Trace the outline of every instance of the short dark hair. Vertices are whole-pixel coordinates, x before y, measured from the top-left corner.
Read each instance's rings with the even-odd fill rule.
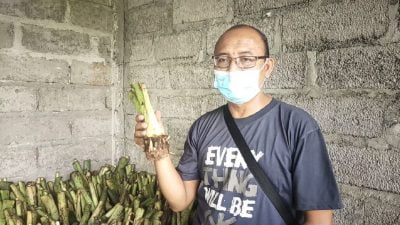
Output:
[[[269,57],[269,47],[268,40],[265,34],[261,31],[255,27],[251,26],[252,25],[242,24],[238,24],[231,27],[227,30],[223,33],[225,33],[232,30],[243,28],[247,28],[252,29],[257,32],[260,37],[262,40],[264,44],[265,53],[265,56]]]

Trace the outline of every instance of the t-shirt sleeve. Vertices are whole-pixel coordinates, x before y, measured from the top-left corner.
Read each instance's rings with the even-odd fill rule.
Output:
[[[294,201],[296,209],[301,211],[312,210],[335,209],[339,209],[343,207],[341,201],[339,193],[329,157],[324,139],[320,130],[321,129],[316,129],[301,137],[297,144],[294,161],[293,181]]]
[[[188,135],[184,145],[184,152],[180,159],[179,164],[178,162],[177,170],[180,175],[184,181],[193,180],[198,180],[200,179],[198,169],[198,157],[195,136],[196,135],[194,131],[195,129],[195,123],[190,129],[188,133]]]

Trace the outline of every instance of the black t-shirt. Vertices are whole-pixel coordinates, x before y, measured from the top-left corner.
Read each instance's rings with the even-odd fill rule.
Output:
[[[294,106],[273,99],[271,103],[256,113],[246,118],[236,119],[237,124],[256,159],[277,188],[279,193],[288,203],[292,207],[293,213],[297,211],[332,209],[340,209],[342,205],[324,140],[318,124],[308,113]],[[248,169],[227,128],[223,116],[222,106],[200,117],[191,127],[185,145],[184,153],[177,168],[183,180],[199,180],[200,184],[197,193],[198,206],[194,224],[227,224],[243,225],[254,224],[285,225],[284,221],[261,189]]]

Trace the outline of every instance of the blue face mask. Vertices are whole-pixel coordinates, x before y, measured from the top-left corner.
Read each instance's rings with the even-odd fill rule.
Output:
[[[224,96],[226,100],[235,104],[241,104],[245,103],[249,101],[257,95],[261,90],[259,86],[259,77],[261,69],[249,69],[251,70],[237,71],[224,71],[214,70],[215,79],[214,80],[214,87]]]

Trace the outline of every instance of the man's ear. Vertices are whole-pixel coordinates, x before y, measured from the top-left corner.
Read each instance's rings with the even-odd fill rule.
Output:
[[[265,76],[265,78],[269,78],[271,75],[276,63],[276,60],[273,58],[268,58],[265,63],[265,65],[262,72]]]

